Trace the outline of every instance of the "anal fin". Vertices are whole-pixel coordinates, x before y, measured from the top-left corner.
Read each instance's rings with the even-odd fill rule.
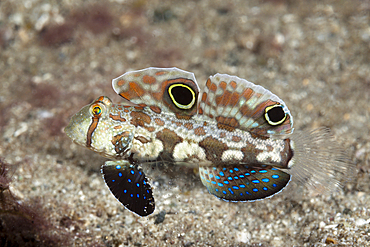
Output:
[[[102,166],[101,171],[106,184],[112,193],[116,198],[119,201],[129,210],[141,216],[146,216],[152,214],[155,208],[154,198],[152,194],[152,190],[150,184],[149,184],[145,175],[139,167],[131,165],[128,161],[122,160],[118,161],[108,161]]]
[[[282,190],[289,182],[291,177],[289,174],[270,166],[260,167],[254,167],[243,164],[238,165],[222,166],[203,166],[199,167],[199,172],[202,182],[207,188],[210,193],[219,198],[228,201],[250,201],[262,199],[272,196]]]

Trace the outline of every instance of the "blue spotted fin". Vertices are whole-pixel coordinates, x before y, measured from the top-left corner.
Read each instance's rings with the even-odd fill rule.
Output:
[[[206,186],[209,192],[219,198],[228,201],[252,201],[269,197],[281,191],[290,181],[290,175],[282,171],[270,166],[260,167],[254,167],[242,164],[238,165],[232,165],[225,167],[221,166],[211,167],[202,166],[199,168],[199,172],[202,183]]]
[[[106,184],[110,190],[113,195],[129,210],[141,216],[146,216],[154,212],[155,206],[154,200],[151,187],[146,178],[145,175],[141,169],[135,166],[129,164],[129,162],[124,160],[118,161],[108,161],[102,166],[101,171]]]

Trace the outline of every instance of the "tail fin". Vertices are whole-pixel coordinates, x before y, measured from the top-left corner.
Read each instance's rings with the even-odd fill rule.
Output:
[[[339,189],[347,182],[354,178],[355,171],[355,167],[349,158],[347,153],[335,140],[329,128],[320,128],[307,132],[294,132],[291,138],[293,142],[292,146],[294,153],[293,159],[291,161],[289,173],[292,175],[294,181],[304,185],[311,190],[313,190],[318,193],[328,193],[333,192]]]

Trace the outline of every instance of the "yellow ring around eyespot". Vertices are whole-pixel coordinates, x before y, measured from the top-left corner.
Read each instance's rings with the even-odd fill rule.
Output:
[[[183,109],[190,109],[194,104],[196,99],[195,96],[195,91],[194,93],[193,89],[186,85],[182,84],[173,84],[168,88],[168,92],[172,101],[178,108]],[[192,96],[192,101],[187,105],[183,105],[178,103],[173,96],[171,92],[174,87],[176,87],[179,86],[183,87],[187,89],[191,92]]]
[[[273,122],[269,119],[268,112],[270,110],[276,107],[282,107],[282,108],[284,107],[280,104],[274,104],[276,105],[272,105],[265,108],[265,118],[267,122],[271,125],[276,126],[274,125],[278,125],[282,123],[286,120],[287,116],[288,115],[284,112],[285,114],[283,119],[277,122]]]
[[[102,113],[102,107],[99,105],[93,105],[91,108],[91,112],[94,117],[100,117]]]

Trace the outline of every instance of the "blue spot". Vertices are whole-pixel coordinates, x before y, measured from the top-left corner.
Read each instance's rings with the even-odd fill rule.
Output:
[[[223,187],[223,184],[222,183],[218,183],[218,186]]]
[[[216,182],[215,181],[211,181],[212,184],[216,184]]]
[[[233,189],[238,190],[240,188],[237,186],[232,186]]]
[[[133,197],[133,194],[130,194],[131,197]]]
[[[250,193],[248,191],[244,193],[248,194],[246,195],[250,195]]]
[[[252,180],[252,182],[256,184],[260,183],[260,181],[258,180]]]
[[[219,176],[215,176],[216,179],[220,179],[220,177]]]
[[[225,194],[226,196],[227,193],[224,189],[223,194]]]
[[[137,194],[137,198],[139,198],[139,194]]]
[[[268,189],[265,187],[263,187],[263,190],[267,191]]]
[[[210,173],[209,178],[213,178],[213,175],[211,174]]]
[[[143,184],[146,185],[146,181],[144,179]]]
[[[129,171],[132,173],[130,174],[134,174],[134,171],[133,170]]]
[[[242,194],[244,193],[240,193],[240,196],[244,195]]]
[[[254,193],[255,192],[258,192],[258,189],[257,188],[253,188]]]
[[[223,171],[226,171],[228,169],[224,168],[223,167]]]
[[[146,198],[144,195],[143,197],[144,201]]]
[[[272,175],[272,178],[276,179],[279,178],[279,175]]]
[[[131,179],[128,179],[128,182],[131,183]]]
[[[260,170],[259,172],[262,173],[266,173],[268,171],[264,170]]]
[[[204,174],[208,174],[209,173],[205,170],[204,169]]]
[[[219,191],[216,187],[215,191],[218,192]]]
[[[119,177],[122,177],[122,173],[120,173],[122,172],[118,173]]]
[[[234,194],[234,193],[231,188],[228,188],[228,190],[232,193],[230,194]]]
[[[241,187],[239,188],[244,188],[247,187],[243,184],[240,184],[242,185],[238,185]]]
[[[261,180],[266,183],[270,181],[269,180],[268,178],[262,178]]]
[[[127,190],[126,189],[122,192],[127,193]]]
[[[150,192],[148,189],[147,191],[148,195]]]
[[[210,183],[210,180],[206,179],[206,182],[209,183]]]
[[[239,171],[239,169],[238,168],[234,168],[235,171]]]
[[[229,183],[226,179],[224,182],[225,184],[229,184]]]
[[[233,178],[232,177],[228,177],[228,180],[233,180]]]
[[[240,178],[244,178],[246,176],[242,175],[239,175]]]
[[[117,164],[116,169],[121,169],[121,167],[122,166],[118,165]]]
[[[278,170],[275,168],[271,168],[271,170]]]
[[[233,173],[233,170],[229,170],[230,173]]]
[[[142,173],[143,172],[139,171],[139,174],[142,175]]]
[[[113,182],[115,182],[114,178],[112,181]]]
[[[245,173],[245,176],[249,176],[251,174],[249,173]]]
[[[213,167],[213,170],[217,170],[217,168],[215,167]]]
[[[277,185],[276,184],[272,184],[273,187],[277,187]]]
[[[224,173],[222,172],[218,173],[222,176],[224,176]]]
[[[256,173],[256,171],[255,170],[251,170],[251,173]]]
[[[141,185],[138,183],[136,183],[136,186],[139,187]]]
[[[237,176],[235,176],[234,179],[239,179],[239,177]]]

